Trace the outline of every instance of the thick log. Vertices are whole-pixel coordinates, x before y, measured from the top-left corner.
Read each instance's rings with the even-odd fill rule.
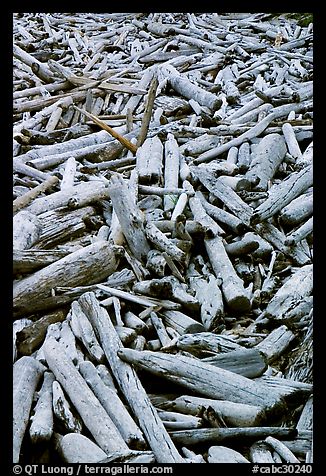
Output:
[[[267,360],[258,348],[242,348],[234,350],[228,350],[220,355],[204,358],[202,361],[244,376],[248,378],[253,378],[261,376],[267,369]],[[226,342],[224,342],[224,349],[226,349]]]
[[[182,459],[174,445],[170,439],[156,411],[150,401],[136,373],[132,367],[119,359],[117,354],[123,349],[122,345],[111,322],[110,318],[105,309],[101,308],[93,293],[85,293],[79,300],[82,309],[88,317],[99,336],[104,351],[116,380],[123,394],[137,419],[140,426],[158,462],[182,462]]]
[[[166,310],[161,313],[163,317],[164,322],[167,326],[171,327],[176,330],[180,334],[184,334],[202,332],[206,331],[201,323],[181,312],[176,310]]]
[[[193,83],[187,78],[182,76],[178,72],[174,67],[170,66],[166,67],[162,72],[166,75],[171,86],[174,90],[183,96],[188,99],[193,99],[198,102],[201,106],[205,106],[209,108],[214,112],[220,108],[221,104],[221,100],[215,95],[211,93],[206,91]]]
[[[300,462],[294,455],[291,450],[290,450],[280,441],[278,439],[271,436],[268,436],[264,441],[277,452],[286,463],[300,463]]]
[[[245,176],[249,180],[254,181],[258,176],[259,181],[255,188],[258,191],[266,191],[268,188],[268,181],[272,179],[275,173],[285,157],[286,151],[286,147],[285,142],[282,136],[278,134],[269,134],[263,138],[253,151],[251,155],[252,158],[249,169]]]
[[[291,201],[288,205],[281,210],[279,215],[281,220],[285,225],[289,225],[294,226],[298,224],[311,216],[313,212],[313,192],[308,192],[301,195],[295,199]]]
[[[253,224],[259,223],[259,222],[270,218],[277,213],[294,199],[307,190],[312,185],[313,181],[312,166],[308,166],[299,172],[294,172],[289,176],[280,184],[274,184],[273,186],[269,191],[269,197],[260,206],[256,208],[252,217],[251,222]]]
[[[140,430],[128,412],[116,391],[106,385],[101,379],[94,365],[90,362],[85,361],[80,364],[79,369],[80,372],[91,389],[119,431],[122,437],[128,446],[133,449],[143,449],[146,447],[146,443]]]
[[[82,207],[96,201],[109,198],[109,194],[107,186],[103,183],[97,183],[93,182],[83,183],[79,184],[66,190],[59,191],[46,196],[35,199],[25,210],[36,215],[38,215],[60,207],[65,207],[69,205],[73,206],[75,208]]]
[[[62,250],[40,250],[36,249],[22,250],[13,250],[13,275],[29,273],[53,263],[58,260],[68,255],[69,252]]]
[[[230,448],[222,446],[211,446],[208,450],[208,463],[249,463],[251,462],[247,459],[240,453]]]
[[[121,175],[117,174],[112,175],[108,189],[114,210],[118,218],[122,231],[131,250],[135,257],[140,260],[145,260],[150,249],[145,233],[144,226],[144,216],[131,197],[130,192],[126,184]]]
[[[184,395],[177,398],[171,402],[171,407],[177,411],[188,414],[194,415],[198,415],[202,414],[203,410],[212,411],[217,415],[221,417],[228,426],[239,427],[243,427],[258,426],[266,420],[266,415],[261,407],[242,403],[235,403],[227,401],[211,399],[193,396]]]
[[[33,400],[34,393],[41,377],[45,371],[45,367],[36,360],[31,357],[23,356],[15,362],[13,369],[13,463],[18,463],[20,458],[20,450],[23,439],[28,423]]]
[[[245,289],[242,281],[237,274],[227,254],[222,239],[218,236],[213,237],[215,238],[205,239],[205,246],[208,256],[216,277],[222,279],[221,289],[225,300],[230,309],[237,311],[242,311],[244,312],[250,309],[250,302],[247,291]]]
[[[288,246],[292,246],[298,243],[303,240],[307,237],[312,234],[313,230],[313,217],[311,217],[303,224],[297,229],[287,236],[285,243]]]
[[[185,253],[179,248],[168,238],[151,222],[145,225],[145,232],[147,237],[155,246],[159,250],[166,253],[173,259],[180,262],[184,261],[185,257]]]
[[[271,332],[265,339],[254,347],[263,353],[266,358],[268,363],[270,364],[284,353],[295,337],[292,331],[288,329],[284,324]]]
[[[53,397],[52,386],[54,379],[53,373],[45,372],[44,374],[42,386],[39,392],[39,396],[35,407],[33,416],[30,419],[32,423],[29,430],[29,433],[32,443],[45,442],[51,439],[53,432],[53,420],[52,401]]]
[[[179,147],[177,142],[173,135],[169,133],[167,136],[167,139],[165,143],[165,152],[164,175],[164,186],[168,188],[178,187],[179,177],[180,160],[180,156]],[[175,208],[175,204],[176,196],[172,195],[170,196],[168,195],[164,197],[164,210],[167,211],[173,210]],[[176,217],[176,213],[174,213],[174,220]],[[181,195],[179,199],[185,195]]]
[[[51,296],[51,291],[55,286],[62,285],[79,285],[96,283],[100,280],[112,274],[117,268],[121,254],[121,249],[111,245],[106,242],[98,242],[76,251],[27,277],[22,279],[15,283],[13,293],[13,304],[15,313],[30,313],[37,309],[41,309],[43,299]],[[43,307],[46,308],[46,302]]]
[[[213,398],[225,399],[237,403],[245,403],[263,407],[267,409],[276,410],[282,403],[280,398],[272,392],[269,392],[265,386],[229,371],[219,368],[193,358],[171,355],[160,352],[143,351],[141,352],[129,349],[121,349],[118,353],[119,357],[128,362],[134,364],[138,367],[156,375],[158,375],[203,395]]]
[[[105,459],[107,455],[102,449],[91,440],[85,436],[81,434],[75,433],[67,433],[62,437],[58,439],[56,446],[57,450],[64,462],[69,463],[98,463]]]
[[[236,343],[233,339],[226,336],[214,334],[210,332],[200,332],[202,333],[185,334],[179,337],[176,343],[177,347],[182,350],[188,351],[195,354],[195,355],[204,353],[208,351],[214,353],[227,352],[235,350],[241,350],[242,346]]]
[[[279,320],[286,318],[288,312],[298,303],[303,299],[311,294],[313,290],[313,284],[312,265],[306,265],[296,271],[292,276],[287,279],[283,285],[275,294],[267,306],[265,312],[266,317]]]
[[[202,443],[206,444],[214,442],[220,443],[221,442],[228,442],[240,440],[241,442],[245,441],[249,442],[270,436],[274,436],[278,438],[282,438],[295,437],[297,430],[289,428],[265,427],[248,427],[246,428],[210,428],[190,430],[185,430],[170,432],[172,440],[177,444],[189,446]]]
[[[41,223],[39,219],[33,213],[26,211],[21,211],[16,214],[13,219],[13,250],[24,250],[32,247],[38,239],[41,233]]]
[[[51,313],[47,314],[43,316],[39,319],[27,326],[23,329],[17,333],[17,346],[20,354],[25,355],[31,355],[42,343],[45,337],[47,330],[48,326],[57,322],[61,322],[65,320],[67,315],[67,311],[59,309]]]
[[[140,183],[149,183],[153,182],[155,183],[160,182],[162,178],[163,168],[163,146],[160,140],[156,135],[154,137],[146,139],[143,144],[138,149],[136,155],[136,167],[139,175],[139,179]]]
[[[108,415],[85,381],[69,359],[68,359],[63,350],[61,345],[52,338],[45,343],[44,353],[49,367],[52,371],[58,381],[62,386],[81,417],[85,425],[91,433],[99,446],[108,454],[121,450],[127,450],[128,448],[117,429]]]

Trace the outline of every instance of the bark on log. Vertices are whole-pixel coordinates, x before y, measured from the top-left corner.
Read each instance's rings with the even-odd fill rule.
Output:
[[[13,463],[18,463],[20,458],[20,450],[23,439],[28,423],[33,400],[34,393],[37,387],[39,381],[45,370],[45,367],[36,360],[31,357],[24,356],[16,361],[13,368]]]
[[[164,426],[159,418],[134,370],[127,364],[123,362],[118,358],[117,354],[123,347],[117,335],[106,311],[100,307],[93,293],[85,293],[79,300],[81,307],[98,333],[103,349],[111,367],[113,373],[124,395],[134,414],[137,418],[140,426],[158,462],[182,462],[182,459],[167,433]]]

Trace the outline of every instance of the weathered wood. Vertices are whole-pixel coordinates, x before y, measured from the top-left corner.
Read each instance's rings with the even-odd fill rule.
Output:
[[[124,235],[133,254],[140,260],[145,260],[150,249],[145,233],[144,226],[144,216],[132,199],[128,188],[121,175],[117,174],[112,175],[108,189],[115,213],[116,213]]]
[[[146,139],[143,143],[138,149],[136,155],[136,165],[139,176],[140,183],[149,183],[153,182],[156,183],[161,181],[163,170],[163,146],[160,140],[156,135],[154,137]]]
[[[210,428],[190,430],[185,430],[170,432],[171,437],[174,442],[178,444],[189,446],[201,443],[224,442],[236,441],[237,440],[244,441],[242,440],[251,441],[274,435],[279,438],[284,438],[291,437],[296,435],[296,430],[289,428],[265,427],[249,427],[247,428]]]
[[[36,249],[22,250],[16,249],[18,250],[13,250],[13,272],[15,275],[20,274],[29,273],[33,272],[38,269],[46,266],[53,263],[58,260],[68,255],[69,252],[62,250],[40,250]]]
[[[14,312],[18,314],[21,313],[30,313],[37,309],[42,309],[42,302],[39,300],[51,296],[51,290],[58,285],[78,285],[95,283],[113,273],[117,268],[121,254],[120,248],[113,246],[106,242],[97,242],[70,254],[69,255],[22,279],[15,283],[13,292]],[[45,303],[43,309],[47,308]]]
[[[57,443],[57,449],[60,455],[64,462],[69,463],[98,463],[103,460],[107,457],[106,453],[97,445],[91,440],[85,436],[81,434],[75,433],[66,433]]]
[[[178,187],[179,178],[180,158],[179,146],[172,133],[167,135],[167,140],[165,143],[165,152],[164,175],[164,186],[168,188]],[[179,198],[177,203],[175,204],[176,196],[172,195],[170,196],[168,195],[164,197],[164,210],[169,211],[174,209],[173,214],[173,218],[170,219],[176,220],[177,212],[179,209],[181,214],[183,210],[182,205],[186,199],[188,195],[181,194]],[[176,211],[177,205],[179,203],[177,211]]]
[[[163,425],[149,399],[137,375],[131,366],[121,361],[117,355],[123,347],[115,331],[108,314],[105,309],[101,308],[93,293],[85,293],[79,300],[81,307],[98,333],[102,346],[111,368],[120,388],[138,421],[141,428],[158,462],[182,462],[182,459],[169,437]]]
[[[145,225],[145,232],[147,237],[156,247],[159,251],[165,252],[173,259],[180,262],[184,261],[185,257],[185,253],[179,248],[168,238],[151,222]]]
[[[39,219],[33,213],[26,211],[21,211],[14,216],[13,221],[13,250],[22,250],[27,249],[32,247],[38,239],[41,233],[41,223]]]
[[[173,328],[180,334],[192,333],[199,332],[203,332],[206,330],[201,323],[181,312],[177,310],[166,310],[160,314],[162,314],[164,323],[168,326]]]
[[[23,195],[15,199],[13,203],[13,212],[15,213],[27,206],[41,193],[45,192],[50,188],[56,185],[59,181],[58,177],[52,176],[39,185],[27,192]]]
[[[177,398],[171,402],[171,408],[180,412],[193,415],[200,415],[204,409],[208,410],[212,410],[225,421],[226,424],[235,427],[243,427],[258,426],[265,421],[266,417],[262,408],[258,406],[250,405],[242,403],[235,403],[227,401],[211,399],[193,396],[184,395]]]
[[[286,463],[300,463],[300,462],[288,448],[280,441],[278,439],[271,436],[268,436],[264,441],[276,451]]]
[[[60,422],[63,426],[66,431],[71,432],[77,433],[81,433],[82,429],[82,424],[79,418],[75,413],[69,402],[65,396],[63,391],[59,383],[55,380],[52,385],[53,399],[53,412],[58,422]]]
[[[259,351],[258,348],[242,348],[231,350],[227,348],[227,342],[225,339],[224,344],[224,352],[227,352],[219,355],[205,358],[201,360],[212,365],[214,365],[244,376],[248,378],[253,378],[261,376],[267,370],[267,363],[264,354]]]
[[[281,356],[287,349],[295,337],[292,331],[288,329],[284,324],[271,332],[265,339],[254,347],[263,353],[267,360],[269,364]]]
[[[185,334],[179,337],[176,344],[179,349],[188,351],[195,354],[201,354],[206,351],[213,352],[211,353],[228,352],[234,350],[239,350],[243,347],[236,343],[233,339],[226,336],[214,334],[210,332],[200,332],[202,333]]]
[[[298,243],[313,233],[313,217],[311,217],[303,224],[297,229],[287,236],[285,243],[288,246],[292,246]]]
[[[292,276],[287,279],[283,285],[275,294],[267,306],[265,312],[267,317],[279,320],[286,318],[287,313],[300,301],[312,293],[313,287],[312,265],[306,265],[296,271]]]
[[[158,86],[158,80],[154,72],[154,76],[151,81],[149,88],[146,102],[145,109],[141,125],[137,141],[137,147],[141,147],[146,139],[147,134],[152,114],[155,99]]]
[[[249,180],[254,181],[257,176],[259,179],[258,185],[255,185],[255,190],[264,191],[268,190],[268,181],[272,179],[275,173],[285,157],[286,151],[286,146],[283,137],[278,134],[269,134],[262,139],[252,153],[252,156],[250,166],[245,176]]]
[[[39,396],[33,414],[30,419],[32,423],[29,429],[29,434],[32,442],[34,443],[50,441],[53,433],[53,422],[52,401],[53,397],[52,386],[54,379],[53,373],[45,372],[44,374],[42,386],[39,392]]]
[[[68,359],[63,350],[61,345],[53,339],[49,339],[45,344],[44,353],[49,367],[69,397],[78,412],[84,423],[93,436],[98,445],[108,454],[115,451],[126,450],[127,446],[117,429],[96,397],[72,363]]]
[[[304,168],[301,172],[294,172],[285,180],[280,184],[275,184],[269,191],[269,196],[267,200],[257,208],[255,210],[251,220],[252,224],[255,224],[261,221],[266,220],[274,215],[311,186],[313,178],[312,166]]]
[[[266,387],[234,373],[211,365],[192,358],[181,356],[173,356],[159,352],[143,351],[141,352],[129,349],[123,349],[118,352],[119,357],[143,369],[172,381],[203,395],[213,398],[227,399],[236,403],[246,403],[260,406],[271,409],[275,409],[281,404],[281,400],[271,392],[267,393]]]
[[[27,326],[23,329],[17,333],[17,346],[20,354],[25,355],[31,355],[35,350],[43,341],[45,337],[48,326],[54,323],[64,321],[67,315],[67,311],[59,309],[52,313],[46,314],[36,321]]]
[[[128,447],[135,449],[143,449],[146,447],[146,443],[140,430],[126,409],[126,408],[117,394],[116,391],[107,386],[100,378],[94,365],[90,362],[85,361],[80,364],[79,371],[104,408],[111,419],[116,426]]]
[[[273,464],[275,462],[272,456],[270,448],[264,441],[258,441],[254,443],[253,443],[251,447],[250,448],[250,458],[253,463],[271,463]]]
[[[313,211],[313,193],[308,191],[290,202],[289,204],[280,211],[280,218],[282,222],[286,225],[290,225],[294,226],[298,224],[312,215]]]
[[[208,450],[208,463],[250,463],[250,461],[243,456],[243,455],[236,451],[230,448],[222,446],[211,446]]]
[[[250,301],[247,293],[244,287],[243,282],[239,277],[234,269],[225,249],[222,239],[218,236],[213,237],[215,238],[205,239],[205,246],[208,256],[216,277],[222,279],[221,289],[225,300],[230,309],[237,311],[242,311],[244,312],[250,309]]]
[[[45,367],[36,360],[31,357],[23,356],[14,363],[13,370],[13,462],[18,464],[20,457],[20,452],[21,446],[28,423],[34,394],[39,381],[45,370]]]

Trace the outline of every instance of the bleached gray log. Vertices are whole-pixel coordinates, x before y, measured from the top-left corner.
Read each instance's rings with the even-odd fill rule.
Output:
[[[163,146],[160,140],[156,135],[154,137],[146,139],[142,146],[139,147],[136,153],[136,166],[139,176],[139,181],[142,183],[149,183],[153,182],[157,183],[161,180],[163,171]]]
[[[313,140],[307,147],[302,154],[301,157],[298,157],[295,164],[295,170],[299,170],[307,166],[312,164],[313,158]]]
[[[36,198],[31,205],[26,208],[26,210],[36,215],[53,210],[60,207],[65,207],[69,205],[73,206],[75,209],[96,201],[109,198],[109,194],[108,189],[104,183],[91,181],[92,182],[82,183],[77,185],[66,190],[55,192],[47,196]]]
[[[247,233],[238,240],[225,244],[225,249],[228,254],[232,256],[237,256],[253,252],[259,248],[259,242],[255,240],[253,233]]]
[[[106,458],[107,454],[97,445],[91,440],[87,437],[81,434],[75,433],[67,433],[61,438],[57,441],[56,448],[64,462],[69,463],[98,463]]]
[[[169,429],[173,429],[178,430],[176,429],[198,428],[203,426],[203,419],[192,415],[189,415],[171,411],[165,411],[159,409],[158,414],[161,419],[164,423],[164,426]]]
[[[292,126],[290,123],[287,122],[282,125],[282,130],[286,143],[289,152],[291,156],[295,159],[299,159],[302,157],[302,153]]]
[[[311,217],[303,224],[297,229],[287,236],[285,243],[288,246],[292,246],[301,241],[313,233],[313,217]]]
[[[255,224],[261,221],[266,220],[274,215],[287,205],[294,199],[310,187],[313,183],[313,179],[312,166],[308,166],[299,172],[294,172],[279,184],[274,184],[269,191],[269,197],[260,206],[255,209],[251,222]]]
[[[14,44],[13,47],[13,52],[14,56],[25,64],[30,66],[35,75],[39,77],[39,78],[47,83],[52,83],[55,79],[53,74],[48,67],[26,51],[19,47],[18,45]]]
[[[268,188],[268,183],[274,176],[278,168],[284,159],[286,152],[286,145],[283,137],[278,134],[267,134],[252,151],[250,167],[245,176],[249,180],[254,181],[258,176],[259,181],[255,188],[258,191],[266,191]]]
[[[151,317],[151,321],[156,331],[160,341],[163,347],[171,345],[172,341],[167,333],[167,332],[163,323],[163,320],[157,316],[156,312],[151,312],[150,317]]]
[[[237,192],[244,191],[244,190],[248,191],[250,190],[252,185],[251,182],[246,177],[242,176],[232,176],[220,175],[219,178],[220,182],[224,183],[224,184],[229,186],[233,190]]]
[[[131,293],[99,284],[98,283],[97,288],[103,290],[106,294],[110,294],[112,296],[116,296],[122,299],[147,307],[153,307],[160,306],[167,309],[180,309],[180,304],[168,300],[152,298],[144,298]],[[110,298],[100,302],[104,306],[112,304],[112,299]]]
[[[146,443],[140,430],[124,406],[116,391],[106,385],[101,379],[94,365],[90,362],[85,361],[80,364],[79,369],[81,374],[113,422],[116,426],[127,445],[131,448],[136,449],[143,449],[146,447]]]
[[[145,260],[150,249],[145,233],[144,226],[144,216],[131,197],[130,190],[120,174],[113,174],[110,179],[110,183],[108,188],[114,211],[117,215],[122,231],[131,250],[135,257],[140,260]]]
[[[110,388],[117,393],[118,390],[117,389],[114,382],[113,377],[107,366],[103,364],[100,364],[96,366],[98,374],[99,375],[104,384]]]
[[[147,327],[143,320],[138,317],[137,315],[130,311],[128,311],[124,314],[123,319],[123,321],[126,326],[132,329],[133,329],[139,334],[147,330]]]
[[[74,414],[70,404],[66,398],[62,389],[58,381],[54,381],[52,385],[53,401],[53,412],[56,417],[64,426],[66,431],[77,433],[81,433],[82,429],[82,424],[79,418]]]
[[[186,414],[197,415],[201,414],[203,409],[207,410],[211,409],[224,420],[226,424],[235,427],[242,427],[259,426],[266,418],[262,407],[240,403],[234,403],[229,401],[212,399],[193,396],[184,395],[177,398],[171,402],[172,409]]]
[[[296,245],[290,247],[285,245],[286,236],[284,233],[271,223],[267,222],[263,222],[255,225],[255,231],[263,238],[273,245],[277,249],[293,260],[294,264],[301,266],[311,263],[311,257],[307,255],[307,250],[304,249],[300,243]]]
[[[148,239],[154,244],[156,248],[163,252],[165,252],[173,259],[181,263],[185,258],[185,253],[179,248],[168,238],[152,223],[147,223],[145,226],[145,232]]]
[[[30,212],[26,211],[20,211],[14,216],[13,221],[13,250],[24,250],[32,247],[35,242],[37,241],[41,233],[41,223],[37,216]]]
[[[68,359],[59,343],[55,342],[54,339],[50,339],[45,343],[44,353],[49,367],[67,394],[86,426],[93,436],[97,444],[108,454],[115,451],[124,450],[129,449],[117,429],[96,397],[72,363]]]
[[[222,335],[214,334],[210,332],[200,332],[202,333],[185,334],[179,337],[176,344],[179,349],[188,351],[197,354],[206,351],[217,353],[222,352],[228,352],[234,350],[241,350],[242,346],[238,344],[231,338],[227,336]]]
[[[312,430],[299,430],[298,435],[294,438],[290,440],[285,440],[281,442],[289,449],[289,450],[293,452],[295,456],[301,459],[305,460],[312,453],[313,441],[312,434],[313,436]]]
[[[78,250],[59,260],[15,283],[13,291],[13,304],[15,312],[32,312],[37,309],[41,309],[45,308],[44,299],[51,296],[51,290],[58,285],[79,285],[96,283],[113,273],[117,268],[121,254],[121,249],[106,242],[97,242]]]
[[[135,339],[137,335],[135,331],[132,329],[128,328],[124,326],[114,326],[117,334],[123,345],[128,345]]]
[[[296,427],[299,431],[304,430],[312,430],[313,428],[313,396],[311,395],[305,404],[298,421]]]
[[[211,446],[208,450],[208,463],[249,463],[251,462],[240,453],[230,448],[223,446]]]
[[[268,427],[248,427],[244,428],[203,428],[192,430],[185,430],[170,432],[172,440],[177,444],[189,446],[202,443],[205,444],[210,444],[214,442],[218,443],[223,442],[240,441],[242,442],[255,440],[274,435],[278,438],[285,438],[295,436],[297,430],[288,428]]]
[[[229,187],[219,180],[219,178],[216,179],[213,177],[205,170],[198,167],[198,168],[192,170],[196,178],[198,178],[205,187],[225,204],[232,213],[241,220],[244,224],[249,225],[253,210],[250,206],[245,203],[238,195],[238,194]]]
[[[169,65],[161,69],[162,73],[166,75],[171,86],[174,90],[183,96],[188,99],[193,99],[198,102],[201,106],[205,106],[209,108],[214,112],[220,108],[221,104],[221,100],[215,95],[211,93],[206,91],[193,83],[187,78],[181,75],[173,66]]]
[[[250,459],[252,463],[270,463],[274,464],[274,460],[271,453],[270,448],[264,441],[260,440],[252,444],[250,448]]]
[[[306,265],[299,269],[292,275],[288,278],[274,296],[267,306],[265,311],[265,315],[270,318],[280,320],[284,319],[289,311],[300,301],[311,294],[313,290],[313,284],[312,265]]]
[[[248,378],[253,378],[261,376],[266,371],[267,367],[266,359],[260,351],[254,348],[242,348],[233,350],[227,349],[226,344],[228,343],[224,339],[224,353],[215,356],[203,358],[202,361],[244,376]]]
[[[224,312],[223,298],[219,287],[221,281],[211,274],[205,277],[199,274],[194,274],[194,269],[188,279],[190,288],[195,291],[195,296],[200,304],[200,311],[201,321],[207,331],[215,328],[222,319]]]
[[[264,375],[254,380],[257,382],[261,382],[268,387],[268,391],[277,394],[287,402],[295,402],[300,404],[307,399],[312,392],[313,388],[312,384],[309,384],[299,381],[288,378],[276,377],[277,376],[270,377]]]
[[[167,134],[167,139],[165,143],[165,148],[164,179],[164,186],[168,188],[173,187],[178,187],[180,162],[179,157],[179,147],[177,142],[172,133]],[[168,195],[164,197],[164,210],[169,211],[175,208],[175,203],[176,197],[172,195],[170,196]]]
[[[82,342],[90,356],[97,362],[100,363],[104,361],[104,354],[103,350],[100,346],[96,337],[93,329],[87,318],[81,310],[79,305],[77,301],[73,301],[71,305],[71,312],[69,322],[73,332],[78,339]]]
[[[247,171],[250,166],[252,158],[250,145],[248,142],[244,142],[238,149],[237,166],[241,171]]]
[[[182,447],[182,451],[185,456],[189,461],[190,459],[189,463],[206,463],[202,455],[194,453],[194,452],[190,450],[185,447]]]
[[[292,451],[287,448],[283,443],[276,438],[272,437],[273,436],[268,436],[264,441],[277,452],[286,463],[300,463],[300,459],[299,461],[292,452]]]
[[[129,349],[121,349],[118,353],[119,357],[151,373],[158,375],[201,394],[212,398],[227,399],[236,403],[246,403],[264,407],[265,408],[274,409],[282,403],[278,395],[266,390],[266,386],[250,380],[234,373],[211,365],[193,358],[177,355],[171,355],[160,352],[143,351],[141,352]]]
[[[152,451],[142,451],[130,450],[127,452],[117,452],[113,453],[110,457],[104,459],[99,462],[103,464],[112,463],[146,463],[144,464],[156,463],[157,461]]]
[[[63,190],[68,189],[74,185],[75,176],[76,172],[77,165],[76,161],[74,157],[70,157],[67,161],[65,167],[60,186],[60,190]]]
[[[204,208],[210,217],[211,216],[216,221],[226,225],[233,231],[238,234],[240,234],[244,231],[246,227],[242,221],[236,216],[222,209],[211,204],[207,201],[202,193],[198,189],[196,192]]]
[[[190,198],[189,199],[189,205],[193,215],[194,219],[202,225],[205,229],[210,231],[214,236],[221,235],[225,234],[224,230],[209,216],[205,210],[203,205],[197,192],[195,192],[195,196]],[[191,185],[184,181],[184,187],[189,190],[193,189]]]
[[[101,308],[93,293],[85,293],[79,300],[80,305],[97,332],[104,351],[114,375],[124,396],[128,402],[158,462],[182,462],[183,460],[168,435],[164,427],[148,397],[134,369],[129,365],[121,361],[117,354],[123,347],[115,331],[108,314],[105,309]]]
[[[146,340],[144,336],[140,335],[136,335],[138,336],[131,342],[130,347],[131,348],[137,350],[144,350],[146,344]]]
[[[160,314],[162,314],[164,323],[168,326],[173,328],[180,334],[203,332],[206,330],[201,323],[181,312],[176,310],[166,310]]]
[[[298,224],[311,216],[313,212],[313,192],[308,192],[301,195],[292,201],[285,207],[280,211],[280,218],[284,224],[293,226]]]
[[[245,132],[239,136],[220,146],[204,153],[192,161],[196,164],[208,161],[216,157],[229,150],[232,146],[238,147],[244,142],[259,136],[268,126],[272,121],[280,117],[286,116],[292,109],[296,112],[303,109],[303,103],[298,104],[292,104],[276,107],[264,118],[255,125]]]
[[[20,458],[20,452],[21,446],[28,423],[33,400],[34,393],[41,377],[46,369],[45,367],[32,357],[23,356],[14,363],[13,370],[13,463],[18,463]]]
[[[177,219],[173,221],[171,216],[171,220],[165,220],[153,221],[153,223],[158,229],[164,233],[175,233],[176,231],[177,226],[179,222],[177,221],[180,217],[180,214],[179,216],[175,218]],[[205,229],[201,226],[201,224],[196,221],[192,220],[187,220],[184,225],[185,225],[185,232],[190,234],[191,235],[193,234],[204,233]]]
[[[53,432],[53,420],[52,401],[53,397],[52,386],[54,379],[54,375],[50,372],[45,372],[44,374],[42,386],[39,392],[39,396],[35,407],[33,416],[29,419],[32,421],[29,431],[29,433],[32,443],[45,442],[51,439]]]
[[[63,250],[45,250],[31,249],[29,250],[13,250],[13,273],[18,274],[31,273],[38,269],[46,266],[64,257],[69,253]]]
[[[227,254],[222,239],[218,236],[213,237],[215,238],[205,239],[205,247],[212,267],[217,278],[222,278],[221,288],[225,300],[230,309],[237,311],[247,311],[250,307],[250,301],[247,292],[244,287],[243,282],[237,274]]]
[[[266,358],[268,363],[271,364],[275,360],[281,356],[287,349],[290,344],[295,338],[295,336],[292,331],[288,329],[285,325],[282,325],[272,331],[265,339],[254,347],[263,353]]]

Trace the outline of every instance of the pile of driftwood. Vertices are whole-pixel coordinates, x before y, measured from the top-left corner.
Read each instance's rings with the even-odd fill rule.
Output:
[[[312,24],[300,27],[295,19],[267,14],[133,14],[60,14],[14,14],[13,238],[14,302],[14,462],[140,462],[144,463],[285,462],[312,462],[312,159],[313,153]]]

